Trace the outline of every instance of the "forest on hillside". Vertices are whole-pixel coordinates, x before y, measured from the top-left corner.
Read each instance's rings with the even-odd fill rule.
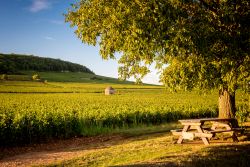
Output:
[[[91,70],[86,67],[82,65],[58,59],[40,57],[31,55],[10,54],[4,54],[0,53],[0,74],[16,74],[21,72],[19,71],[39,71],[43,72],[50,71],[71,72],[84,72],[94,74]]]

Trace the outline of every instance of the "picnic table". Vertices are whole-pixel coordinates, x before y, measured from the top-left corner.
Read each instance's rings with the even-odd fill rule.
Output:
[[[200,119],[189,119],[179,120],[179,122],[183,125],[183,129],[181,129],[171,130],[172,134],[178,136],[179,136],[177,143],[180,144],[182,143],[184,139],[192,140],[196,137],[201,138],[203,142],[205,145],[209,145],[209,139],[213,138],[217,133],[230,133],[232,138],[234,142],[238,142],[237,134],[238,132],[242,132],[243,129],[239,128],[237,120],[233,118],[228,118],[224,119],[220,118],[204,118]]]

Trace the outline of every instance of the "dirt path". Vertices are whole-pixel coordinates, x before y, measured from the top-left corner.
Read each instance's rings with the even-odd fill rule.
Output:
[[[36,165],[50,164],[50,163],[79,157],[90,151],[99,149],[111,146],[124,140],[126,138],[119,135],[114,135],[110,136],[106,136],[88,137],[77,138],[66,140],[54,141],[46,144],[42,144],[32,145],[24,147],[9,148],[1,149],[0,167],[16,167],[16,166],[20,167]]]

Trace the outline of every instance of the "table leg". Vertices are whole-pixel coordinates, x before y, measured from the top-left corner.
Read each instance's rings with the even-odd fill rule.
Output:
[[[233,121],[221,122],[213,122],[212,128],[211,128],[212,130],[221,129],[225,128],[227,130],[232,130],[232,127],[237,127],[235,128],[239,127],[238,124],[237,120],[231,120]],[[236,135],[236,132],[233,131],[231,134],[231,138],[233,139],[233,142],[239,142],[239,141]]]
[[[207,138],[205,137],[201,137],[202,140],[205,145],[209,145],[209,142]],[[201,126],[196,126],[196,128],[199,133],[203,133],[203,129],[202,131]]]
[[[232,132],[232,136],[233,142],[239,142],[239,141],[235,133],[237,132]]]
[[[187,131],[190,127],[190,125],[185,125],[183,128],[182,132],[187,132]],[[180,144],[183,142],[183,137],[184,136],[180,135],[178,140],[177,143]]]

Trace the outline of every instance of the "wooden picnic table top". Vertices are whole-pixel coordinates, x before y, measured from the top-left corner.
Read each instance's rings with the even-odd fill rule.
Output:
[[[199,119],[187,119],[179,120],[179,122],[184,123],[203,123],[207,121],[230,121],[228,122],[236,120],[235,118],[201,118]]]

